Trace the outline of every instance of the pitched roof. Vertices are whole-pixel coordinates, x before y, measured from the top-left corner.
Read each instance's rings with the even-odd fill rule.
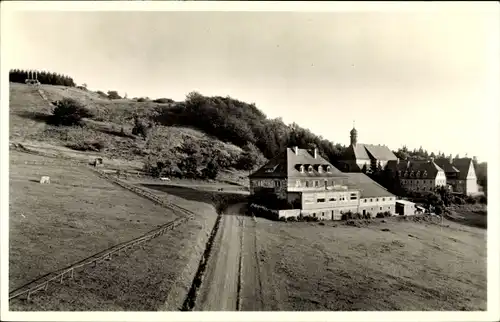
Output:
[[[293,148],[287,148],[287,149],[272,159],[262,167],[250,175],[249,177],[270,178],[277,178],[290,177],[294,178],[307,177],[346,177],[345,174],[340,171],[329,162],[322,157],[318,153],[316,158],[314,158],[314,152],[304,149],[297,149],[297,154]],[[305,167],[305,172],[301,174],[300,169],[301,164]],[[321,164],[325,169],[321,173],[318,171]],[[311,173],[307,171],[309,166],[314,167]],[[331,169],[330,173],[326,172],[326,168],[328,165]]]
[[[428,172],[426,177],[431,179],[436,177],[439,171],[445,171],[434,162],[432,161],[425,161],[403,160],[398,161],[389,161],[387,164],[388,169],[395,172],[400,170],[404,174],[407,170],[408,173],[420,171],[421,173]]]
[[[458,169],[459,173],[458,175],[458,179],[462,180],[466,180],[469,170],[469,169],[472,163],[472,159],[470,158],[459,158],[453,160],[453,166]]]
[[[387,146],[383,145],[375,145],[359,143],[355,145],[350,145],[346,150],[344,157],[345,160],[362,159],[392,160],[397,160],[397,158],[391,150]]]
[[[397,160],[397,158],[394,154],[387,146],[383,145],[374,145],[364,144],[364,145],[366,149],[375,159],[380,160]]]
[[[361,198],[380,197],[391,197],[395,196],[382,186],[370,178],[366,175],[362,173],[355,173],[349,172],[351,173],[345,173],[348,177],[348,186],[356,189],[360,189]]]
[[[436,159],[435,162],[437,165],[445,171],[445,173],[456,173],[460,172],[459,170],[450,163],[449,159]]]

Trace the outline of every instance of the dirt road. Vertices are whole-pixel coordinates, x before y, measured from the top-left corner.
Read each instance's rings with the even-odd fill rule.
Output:
[[[255,225],[251,217],[240,214],[241,204],[229,208],[226,214],[222,216],[221,222],[208,263],[207,267],[195,306],[194,310],[215,311],[262,310],[261,290],[258,263],[255,248]]]

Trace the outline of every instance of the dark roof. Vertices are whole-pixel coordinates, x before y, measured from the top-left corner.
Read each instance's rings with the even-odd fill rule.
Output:
[[[282,178],[286,177],[290,178],[313,177],[346,177],[345,174],[340,171],[317,153],[317,158],[314,158],[314,152],[304,149],[297,149],[297,154],[293,148],[287,148],[287,149],[272,159],[262,167],[250,175],[251,178]],[[305,173],[301,173],[299,169],[302,164],[305,168]],[[309,165],[313,166],[313,170],[310,174],[307,170]],[[318,168],[320,165],[324,167],[324,172],[320,173]],[[326,168],[327,166],[331,167],[331,173],[326,172]]]
[[[352,188],[358,189],[360,190],[361,198],[380,197],[393,197],[395,196],[382,186],[370,178],[366,175],[362,173],[355,173],[349,172],[351,173],[345,173],[348,177],[348,181],[347,185]]]
[[[397,158],[391,150],[387,146],[383,145],[375,145],[359,143],[355,145],[350,145],[346,150],[344,157],[345,160],[362,159],[392,160],[397,160]]]
[[[472,163],[472,159],[470,158],[460,158],[456,159],[453,159],[453,166],[459,171],[458,178],[458,179],[462,180],[466,179],[470,168]]]
[[[459,170],[450,163],[449,159],[437,159],[436,158],[435,163],[445,171],[445,173],[456,173],[460,172]]]
[[[426,178],[435,178],[439,171],[445,171],[436,164],[436,163],[432,161],[427,161],[401,160],[399,161],[389,161],[387,164],[387,168],[394,172],[401,171],[403,176],[407,170],[409,175],[413,171],[415,172],[420,171],[420,173],[428,172]]]

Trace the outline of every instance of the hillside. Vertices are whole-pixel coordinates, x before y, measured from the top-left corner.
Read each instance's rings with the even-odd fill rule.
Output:
[[[71,87],[44,85],[40,86],[47,99],[45,101],[35,88],[24,84],[10,83],[10,140],[16,142],[22,142],[34,148],[54,149],[64,154],[87,156],[99,156],[112,160],[120,160],[122,164],[134,164],[133,169],[138,170],[136,165],[148,162],[152,163],[167,158],[175,164],[181,161],[186,155],[185,147],[189,146],[194,149],[201,147],[208,154],[220,153],[233,160],[238,160],[243,152],[242,148],[230,143],[224,142],[208,135],[202,131],[185,126],[164,126],[159,124],[150,129],[147,140],[131,134],[134,123],[134,115],[138,115],[141,119],[150,120],[155,114],[155,109],[168,107],[168,104],[155,103],[150,101],[140,102],[128,99],[110,100],[102,97],[97,93]],[[91,119],[84,119],[84,126],[55,126],[46,123],[54,108],[49,102],[58,101],[68,97],[79,102],[95,115]],[[86,151],[80,146],[85,142],[99,142],[103,149]],[[225,166],[224,171],[234,173],[230,166]]]

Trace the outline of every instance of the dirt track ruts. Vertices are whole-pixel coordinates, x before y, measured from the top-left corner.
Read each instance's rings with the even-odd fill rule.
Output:
[[[215,239],[211,255],[207,265],[207,269],[200,288],[194,310],[213,311],[262,310],[262,303],[260,293],[260,285],[254,241],[255,235],[251,234],[251,230],[255,228],[251,218],[240,214],[241,204],[230,207],[222,217],[220,226]]]

